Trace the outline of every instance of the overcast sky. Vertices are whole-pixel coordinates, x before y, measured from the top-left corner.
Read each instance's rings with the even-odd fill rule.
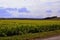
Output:
[[[0,17],[14,17],[27,18],[42,18],[50,16],[58,16],[59,18],[60,14],[60,0],[0,0]]]

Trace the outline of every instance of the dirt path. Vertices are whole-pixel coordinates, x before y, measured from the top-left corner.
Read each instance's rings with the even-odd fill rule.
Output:
[[[36,40],[60,40],[60,36],[57,36],[48,38],[42,39],[38,39],[40,38],[37,39],[33,39]]]

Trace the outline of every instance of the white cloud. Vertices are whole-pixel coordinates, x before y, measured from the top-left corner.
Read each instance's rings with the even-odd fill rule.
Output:
[[[53,15],[60,16],[58,12],[58,11],[60,8],[60,3],[57,2],[60,2],[60,0],[0,0],[0,7],[9,8],[7,7],[13,8],[17,8],[17,9],[25,7],[31,12],[29,13],[20,13],[17,11],[11,11],[10,14],[14,17],[21,17],[19,16],[24,17],[39,17],[37,18],[42,17],[46,17],[50,15],[51,16],[55,16]],[[54,12],[50,13],[52,14],[46,13],[46,9],[50,9]]]

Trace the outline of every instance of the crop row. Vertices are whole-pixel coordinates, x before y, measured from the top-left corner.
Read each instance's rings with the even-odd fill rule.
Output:
[[[33,33],[44,32],[49,31],[60,30],[60,25],[58,24],[46,25],[38,25],[34,24],[36,25],[28,24],[24,24],[14,25],[4,24],[0,24],[0,36],[9,36],[16,35],[20,35],[28,33]]]

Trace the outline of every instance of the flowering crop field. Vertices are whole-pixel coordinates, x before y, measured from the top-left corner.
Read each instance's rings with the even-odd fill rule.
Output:
[[[17,35],[21,35],[31,33],[36,33],[45,32],[57,30],[60,30],[60,20],[0,20],[0,36],[8,36]]]

